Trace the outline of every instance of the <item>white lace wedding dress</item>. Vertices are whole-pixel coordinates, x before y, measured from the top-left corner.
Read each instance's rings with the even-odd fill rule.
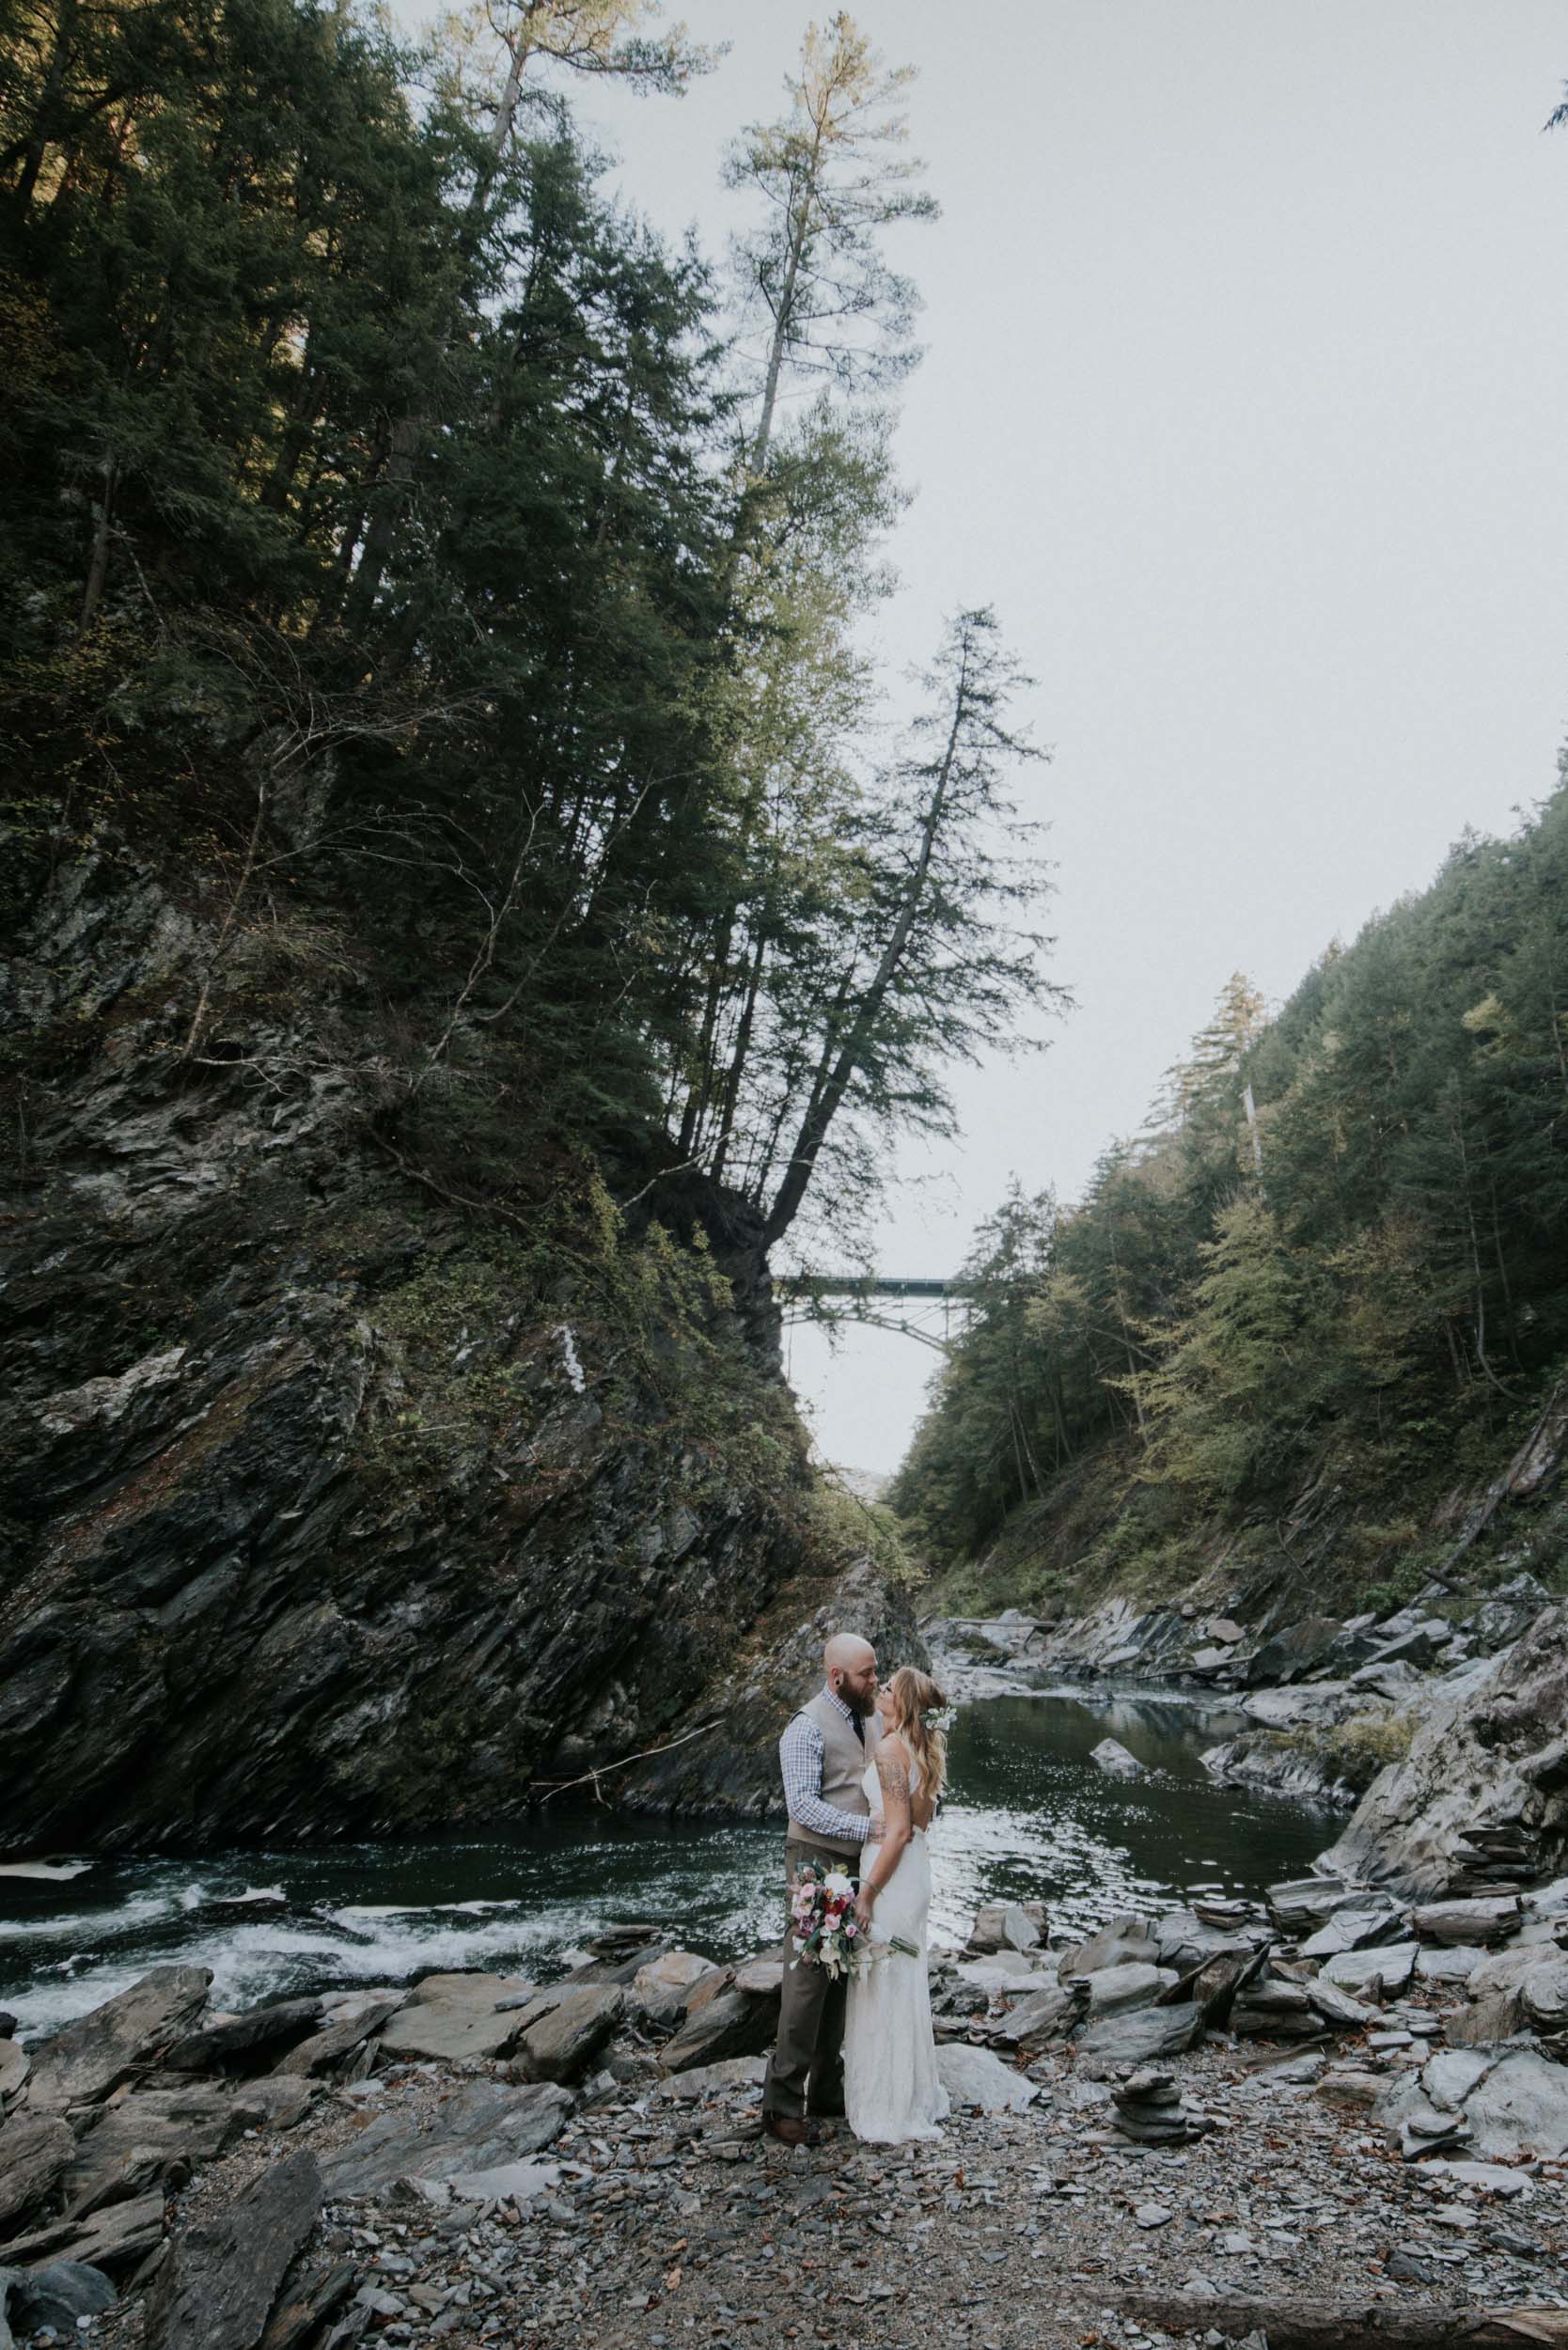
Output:
[[[926,1950],[932,1878],[926,1832],[916,1826],[890,1880],[878,1891],[872,1914],[871,1940],[885,1942],[895,1936],[915,1945],[918,1957],[893,1951],[865,1968],[849,1986],[844,2043],[845,2113],[855,2138],[886,2144],[939,2137],[938,2123],[949,2112],[950,2103],[938,2076],[931,2013]],[[867,1766],[863,1786],[874,1818],[880,1820],[885,1807],[875,1762]],[[918,1762],[913,1765],[911,1799],[919,1793]],[[868,1866],[875,1847],[867,1842]]]

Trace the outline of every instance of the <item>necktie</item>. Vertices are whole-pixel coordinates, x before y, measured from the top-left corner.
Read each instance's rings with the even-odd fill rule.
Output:
[[[858,1741],[864,1746],[864,1730],[861,1716],[856,1713],[852,1711],[851,1716],[852,1724]]]

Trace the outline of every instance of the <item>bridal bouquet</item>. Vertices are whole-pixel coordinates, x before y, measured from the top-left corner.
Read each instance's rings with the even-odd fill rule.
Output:
[[[792,1903],[792,1937],[796,1954],[791,1965],[821,1965],[830,1977],[854,1976],[892,1950],[914,1957],[920,1955],[915,1945],[899,1937],[873,1944],[862,1934],[855,1913],[855,1888],[848,1875],[840,1871],[825,1872],[808,1861],[799,1869]]]

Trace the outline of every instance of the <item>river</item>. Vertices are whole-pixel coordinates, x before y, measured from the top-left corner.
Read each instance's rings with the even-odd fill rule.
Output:
[[[586,1937],[615,1920],[653,1919],[682,1943],[722,1959],[751,1951],[777,1933],[779,1832],[776,1825],[656,1825],[584,1812],[548,1815],[509,1835],[321,1847],[304,1852],[241,1851],[194,1859],[99,1859],[69,1878],[0,1876],[0,2000],[27,2038],[89,2010],[159,1963],[204,1964],[214,1970],[213,2003],[238,2009],[299,1990],[399,1980],[429,1968],[484,1966],[548,1979]],[[933,1834],[935,1942],[959,1940],[983,1900],[1043,1897],[1053,1923],[1086,1928],[1115,1909],[1147,1910],[1200,1888],[1251,1895],[1272,1880],[1299,1873],[1335,1834],[1333,1817],[1292,1801],[1215,1786],[1200,1764],[1201,1749],[1236,1729],[1238,1719],[1164,1696],[1058,1690],[981,1697],[961,1708],[952,1730],[949,1796]],[[1149,1774],[1130,1783],[1105,1778],[1089,1756],[1107,1734],[1128,1747]],[[225,1908],[245,1893],[273,1901]]]

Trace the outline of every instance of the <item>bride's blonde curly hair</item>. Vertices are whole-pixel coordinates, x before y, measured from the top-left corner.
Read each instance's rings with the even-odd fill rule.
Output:
[[[948,1707],[949,1699],[931,1676],[908,1665],[895,1671],[888,1685],[894,1707],[894,1728],[919,1763],[922,1787],[933,1801],[942,1794],[947,1775],[947,1740],[934,1717]]]

